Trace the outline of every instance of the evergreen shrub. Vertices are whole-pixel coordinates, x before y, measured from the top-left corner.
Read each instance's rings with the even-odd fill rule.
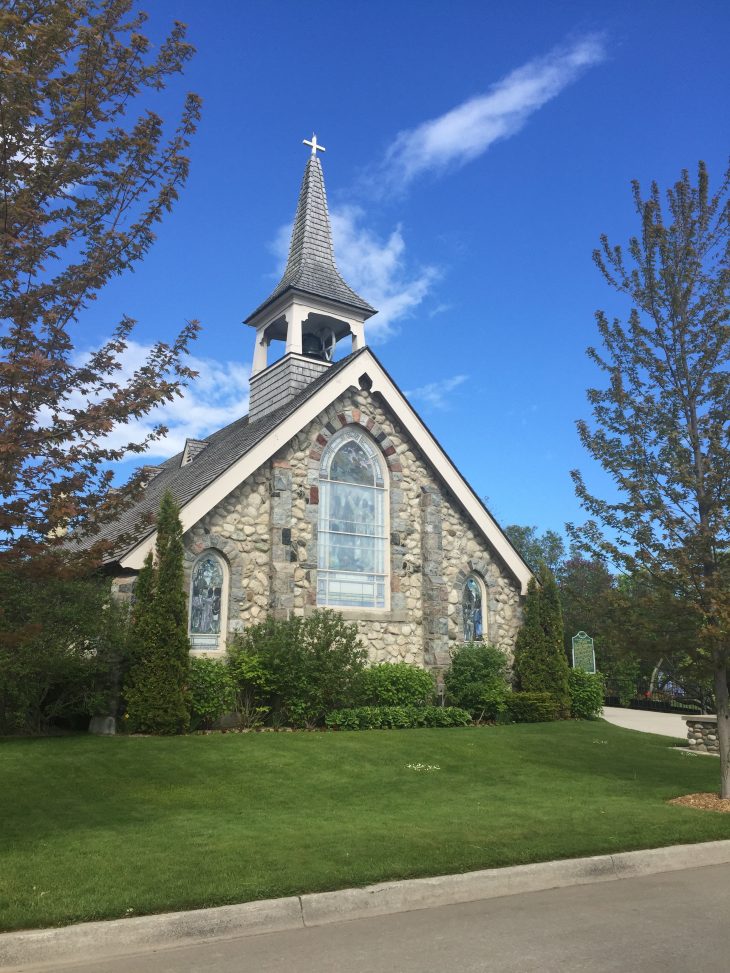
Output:
[[[455,707],[421,706],[365,706],[335,710],[325,716],[325,724],[329,729],[354,730],[465,726],[472,722],[470,714],[465,710]]]
[[[444,678],[449,703],[468,710],[476,720],[498,720],[505,714],[509,688],[507,680],[507,660],[504,654],[499,648],[485,643],[477,642],[461,645],[453,652],[451,665]]]
[[[604,696],[604,681],[601,673],[591,674],[579,669],[569,669],[568,680],[571,703],[571,714],[573,718],[591,720],[599,717],[603,706]]]
[[[137,579],[132,616],[131,642],[132,662],[124,688],[129,729],[136,732],[170,734],[186,732],[190,719],[188,691],[190,648],[187,630],[187,607],[184,586],[182,531],[178,507],[168,490],[162,497],[157,525],[156,559],[149,554]]]
[[[515,650],[514,666],[518,689],[529,693],[548,692],[555,698],[559,716],[568,716],[570,712],[570,696],[568,686],[568,664],[563,645],[564,637],[561,606],[556,582],[548,568],[543,564],[539,573],[539,586],[533,577],[530,581],[524,608],[524,623],[518,635]]]
[[[236,636],[229,648],[229,664],[235,680],[238,698],[252,710],[266,709],[273,724],[312,728],[323,724],[326,713],[354,703],[353,690],[355,680],[364,669],[366,654],[359,640],[356,626],[345,622],[339,613],[329,610],[316,610],[308,618],[294,617],[284,621],[270,618]]]
[[[354,688],[354,696],[360,706],[425,706],[433,703],[435,687],[432,675],[421,667],[403,662],[393,663],[386,662],[367,667],[356,677]]]
[[[509,715],[513,722],[524,723],[547,722],[556,720],[560,714],[560,710],[557,701],[551,693],[543,692],[517,692],[509,694],[507,708]]]
[[[225,714],[234,711],[236,699],[235,688],[231,670],[223,662],[204,657],[192,657],[190,661],[190,670],[189,685],[191,716],[190,728],[194,730],[200,728],[208,729]]]

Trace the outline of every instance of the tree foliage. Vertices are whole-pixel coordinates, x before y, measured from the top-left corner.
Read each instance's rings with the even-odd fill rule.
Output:
[[[551,530],[547,530],[542,534],[538,534],[537,527],[533,526],[509,525],[504,529],[509,539],[530,568],[536,573],[539,569],[541,564],[545,564],[554,575],[558,576],[566,556],[565,542],[558,532]]]
[[[717,191],[711,194],[706,166],[700,162],[695,184],[686,170],[663,197],[656,182],[645,197],[635,181],[632,194],[641,229],[625,250],[603,238],[593,258],[609,286],[631,302],[627,323],[596,314],[603,350],[589,349],[590,358],[608,378],[604,388],[588,390],[594,421],[577,423],[581,442],[614,480],[619,498],[608,500],[592,495],[579,471],[573,472],[577,493],[591,519],[575,534],[587,548],[620,566],[628,575],[645,577],[666,592],[665,607],[693,617],[696,636],[685,646],[698,668],[713,674],[718,716],[723,796],[730,796],[730,714],[728,684],[730,652],[730,369],[730,197],[730,171]]]
[[[558,588],[552,573],[543,565],[539,573],[539,585],[534,578],[530,581],[524,608],[524,622],[516,640],[514,667],[519,689],[525,692],[534,693],[546,692],[552,696],[563,716],[569,714],[568,665],[564,650],[563,623]]]
[[[177,506],[170,492],[166,490],[161,502],[157,526],[156,559],[148,556],[138,578],[132,621],[131,641],[133,660],[124,691],[130,728],[140,732],[172,734],[186,731],[189,724],[188,692],[190,647],[187,630],[187,610],[184,586],[182,527]]]
[[[133,0],[13,0],[0,8],[0,417],[0,561],[23,561],[61,543],[64,530],[95,531],[133,499],[135,483],[127,491],[110,492],[109,462],[140,451],[165,431],[159,426],[143,439],[112,446],[107,434],[172,399],[192,373],[183,358],[198,325],[190,322],[170,345],[159,341],[129,379],[120,376],[121,362],[134,322],[123,316],[105,343],[84,357],[79,351],[77,329],[81,315],[104,285],[143,258],[154,238],[154,227],[172,206],[188,174],[187,147],[199,117],[199,98],[188,94],[177,125],[168,132],[162,118],[148,107],[129,117],[139,99],[164,88],[192,56],[183,25],[177,23],[156,49],[142,31],[146,15],[135,11]]]

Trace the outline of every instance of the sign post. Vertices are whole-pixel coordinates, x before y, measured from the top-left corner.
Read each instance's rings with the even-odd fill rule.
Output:
[[[573,668],[582,670],[588,673],[595,673],[596,671],[594,644],[593,638],[587,635],[584,631],[580,631],[577,635],[572,638],[572,652]]]

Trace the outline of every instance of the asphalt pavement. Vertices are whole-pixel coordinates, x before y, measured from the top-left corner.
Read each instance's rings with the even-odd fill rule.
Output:
[[[606,706],[603,710],[603,718],[610,723],[624,728],[676,738],[687,739],[687,729],[685,718],[679,714],[648,711]]]
[[[53,969],[55,973],[356,973],[493,973],[628,973],[685,973],[689,969],[701,969],[707,973],[725,973],[730,963],[730,926],[728,922],[730,894],[730,863],[582,886],[570,887],[243,938],[223,940],[77,964],[17,968],[20,973]]]

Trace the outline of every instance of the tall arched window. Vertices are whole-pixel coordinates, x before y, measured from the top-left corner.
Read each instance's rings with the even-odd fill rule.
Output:
[[[191,573],[190,604],[190,639],[192,648],[214,650],[224,646],[227,595],[227,564],[215,551],[206,551],[196,560]]]
[[[337,607],[385,608],[387,593],[387,568],[388,558],[386,524],[387,494],[382,457],[376,446],[363,431],[348,429],[333,437],[323,454],[320,470],[317,600],[318,605]]]
[[[465,642],[479,641],[484,638],[485,606],[484,589],[482,580],[472,573],[466,580],[462,594],[462,634]]]

